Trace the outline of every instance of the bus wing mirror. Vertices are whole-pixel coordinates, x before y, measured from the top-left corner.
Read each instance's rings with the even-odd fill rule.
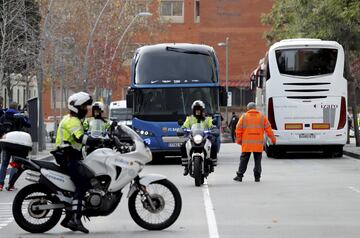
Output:
[[[257,73],[257,77],[256,81],[257,80],[256,84],[258,85],[255,85],[259,88],[263,88],[264,74],[265,73],[264,70],[259,70],[258,75]]]
[[[181,126],[185,123],[184,122],[183,118],[179,118],[178,121],[178,125]]]
[[[250,80],[250,90],[252,91],[256,89],[256,81],[255,76],[252,76]]]
[[[226,89],[224,87],[220,87],[220,106],[227,106],[227,97],[228,95]]]
[[[129,108],[133,108],[133,102],[134,92],[130,90],[127,92],[126,99],[126,107]]]

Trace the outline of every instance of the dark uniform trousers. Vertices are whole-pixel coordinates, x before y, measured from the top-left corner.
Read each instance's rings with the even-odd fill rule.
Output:
[[[243,177],[244,173],[246,172],[251,153],[253,153],[255,165],[253,170],[255,179],[256,178],[260,178],[262,169],[261,166],[262,152],[246,152],[242,152],[240,158],[240,163],[239,168],[237,174],[239,177]]]

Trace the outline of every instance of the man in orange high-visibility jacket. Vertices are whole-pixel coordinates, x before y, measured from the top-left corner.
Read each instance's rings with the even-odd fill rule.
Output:
[[[255,164],[253,172],[254,172],[255,182],[260,182],[261,172],[261,164],[262,154],[264,146],[264,131],[271,140],[274,145],[276,141],[273,131],[269,122],[265,115],[260,112],[256,110],[256,105],[253,101],[247,104],[247,112],[241,116],[237,124],[236,129],[236,143],[242,145],[242,152],[240,158],[240,163],[237,175],[234,179],[236,181],[241,182],[244,174],[247,168],[248,162],[252,152],[254,156]]]

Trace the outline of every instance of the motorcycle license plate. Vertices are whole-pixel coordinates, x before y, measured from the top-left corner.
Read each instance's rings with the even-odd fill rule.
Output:
[[[316,138],[315,134],[311,133],[302,133],[304,134],[299,134],[299,139],[315,139]]]
[[[168,147],[181,147],[181,143],[168,143]]]

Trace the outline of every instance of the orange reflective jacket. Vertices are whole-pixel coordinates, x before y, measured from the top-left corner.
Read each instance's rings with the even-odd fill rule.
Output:
[[[264,145],[264,131],[266,132],[267,136],[271,139],[272,143],[277,142],[270,124],[267,118],[262,113],[255,110],[256,109],[251,109],[241,116],[237,124],[236,129],[236,140],[237,144],[242,144],[242,152],[262,152]]]

